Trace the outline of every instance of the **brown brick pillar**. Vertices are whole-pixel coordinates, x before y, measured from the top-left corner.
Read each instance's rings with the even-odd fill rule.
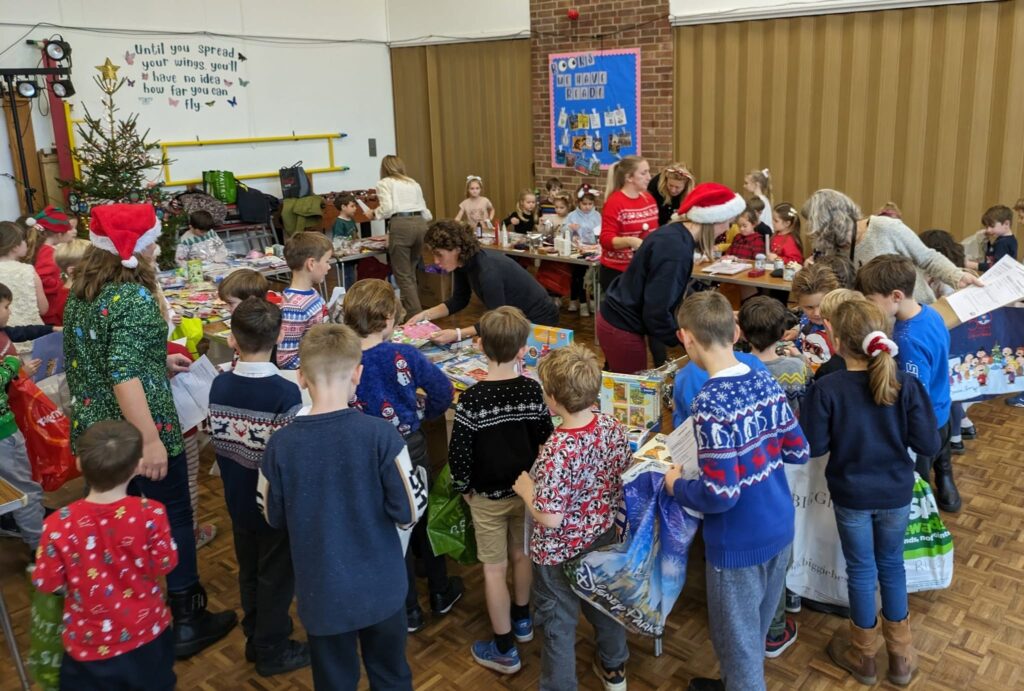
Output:
[[[673,88],[674,50],[668,0],[638,0],[631,2],[620,0],[530,0],[533,125],[533,156],[537,186],[542,187],[548,176],[560,177],[564,188],[571,190],[584,181],[604,187],[604,177],[596,180],[573,170],[551,167],[550,114],[550,96],[547,58],[550,53],[627,48],[640,48],[641,154],[650,161],[653,173],[673,159]],[[569,21],[566,11],[573,7],[581,14],[577,21]]]

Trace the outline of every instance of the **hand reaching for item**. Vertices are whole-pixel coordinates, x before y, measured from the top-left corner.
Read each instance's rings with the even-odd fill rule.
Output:
[[[457,332],[453,329],[445,329],[434,333],[429,337],[432,342],[441,345],[453,343],[457,340]]]
[[[33,359],[29,360],[23,360],[22,366],[29,378],[33,378],[38,371],[42,363],[42,359]]]

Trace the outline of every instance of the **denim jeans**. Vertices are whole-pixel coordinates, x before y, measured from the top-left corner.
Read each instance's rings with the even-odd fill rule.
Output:
[[[861,628],[871,628],[876,624],[875,584],[880,585],[883,615],[890,621],[900,622],[908,616],[908,602],[903,549],[905,536],[910,514],[910,505],[889,510],[860,510],[844,508],[835,504],[834,509],[843,553],[847,563],[848,587],[851,617],[855,625]]]
[[[629,656],[625,629],[619,622],[580,598],[571,588],[563,565],[541,565],[534,563],[533,568],[534,579],[532,589],[536,619],[543,622],[542,632],[544,641],[541,658],[541,675],[537,687],[542,691],[573,691],[577,690],[576,653],[577,629],[581,611],[594,629],[593,639],[602,665],[607,669],[614,669],[625,663]],[[613,542],[616,535],[613,528],[597,539],[586,551],[590,551]]]
[[[32,479],[31,466],[28,458],[24,437],[20,431],[16,431],[8,437],[0,441],[0,476],[15,488],[26,495],[27,503],[22,507],[12,512],[24,542],[33,550],[38,547],[43,526],[44,508],[42,503],[43,493],[41,486]]]
[[[166,476],[160,482],[141,477],[135,477],[129,485],[129,494],[143,496],[160,502],[165,506],[172,536],[178,548],[178,565],[167,577],[167,587],[169,592],[180,592],[188,589],[199,582],[193,521],[193,515],[190,497],[186,454],[182,452],[177,455],[168,458],[168,467]]]

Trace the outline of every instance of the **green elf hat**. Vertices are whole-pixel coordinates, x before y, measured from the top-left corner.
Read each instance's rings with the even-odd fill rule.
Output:
[[[34,226],[47,231],[57,233],[65,233],[73,231],[67,215],[60,207],[49,205],[26,222],[30,227]]]

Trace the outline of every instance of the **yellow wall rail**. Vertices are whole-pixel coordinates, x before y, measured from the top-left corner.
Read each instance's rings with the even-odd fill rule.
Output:
[[[160,146],[164,160],[168,160],[167,149],[176,148],[228,145],[237,145],[292,141],[325,140],[328,148],[328,166],[317,168],[305,168],[306,173],[311,175],[318,173],[341,172],[349,170],[349,166],[337,166],[335,159],[334,141],[346,138],[346,133],[324,133],[322,134],[296,134],[277,136],[201,140],[200,139],[168,142],[161,142]],[[164,164],[163,168],[164,184],[168,186],[184,186],[202,183],[202,178],[171,180],[170,164]],[[74,126],[84,121],[72,118],[70,104],[63,102],[70,146],[73,151],[75,145]],[[235,178],[243,180],[248,179],[275,178],[279,176],[279,171],[235,174]],[[75,179],[81,179],[80,161],[72,155]]]
[[[328,166],[317,168],[305,168],[307,174],[349,171],[349,167],[336,165],[334,153],[334,140],[346,137],[346,133],[324,133],[320,134],[289,135],[202,140],[198,139],[168,142],[161,142],[160,146],[164,159],[168,159],[168,149],[175,148],[232,145],[243,145],[290,141],[326,140],[328,148]],[[170,165],[166,163],[163,167],[165,186],[185,186],[203,183],[201,178],[173,180],[170,173]],[[278,177],[279,171],[251,173],[236,173],[235,178],[240,180]]]

